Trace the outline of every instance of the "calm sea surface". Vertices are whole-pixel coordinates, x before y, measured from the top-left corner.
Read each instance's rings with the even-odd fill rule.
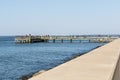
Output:
[[[80,43],[78,42],[70,43],[66,41],[65,43],[43,43],[25,44],[14,44],[14,37],[2,36],[0,38],[0,80],[19,80],[19,79],[21,76],[36,72],[40,70],[47,70],[56,66],[60,64],[65,62],[65,61],[69,60],[75,56],[77,55],[84,54],[82,53],[87,52],[96,47],[99,46],[103,45],[103,43],[86,43],[88,42]]]

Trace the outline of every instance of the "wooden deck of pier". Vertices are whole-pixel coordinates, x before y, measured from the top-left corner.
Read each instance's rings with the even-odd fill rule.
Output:
[[[43,42],[47,42],[52,41],[54,43],[59,40],[62,44],[65,40],[66,40],[70,42],[71,43],[76,40],[80,42],[84,41],[93,42],[110,42],[114,40],[115,39],[119,38],[119,36],[115,36],[107,35],[108,36],[104,35],[101,36],[97,35],[79,35],[65,36],[59,36],[55,35],[49,36],[50,35],[42,36],[37,36],[28,35],[24,36],[16,36],[15,39],[15,43],[30,43]]]

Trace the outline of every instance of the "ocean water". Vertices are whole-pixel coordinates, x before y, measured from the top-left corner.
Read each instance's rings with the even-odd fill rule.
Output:
[[[96,48],[97,46],[101,46],[105,44],[101,43],[90,43],[86,42],[82,43],[76,42],[71,43],[67,42],[63,43],[57,42],[59,43],[43,43],[25,44],[15,44],[14,41],[14,37],[12,36],[1,36],[0,39],[0,80],[19,80],[20,77],[26,75],[31,74],[38,71],[43,70],[47,70],[52,68],[67,61],[76,56],[82,54],[91,50],[92,49]]]

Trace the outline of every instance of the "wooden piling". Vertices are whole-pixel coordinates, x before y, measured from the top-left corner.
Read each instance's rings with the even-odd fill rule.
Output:
[[[63,43],[63,39],[61,39],[61,43]]]
[[[72,43],[72,39],[70,39],[70,43]]]
[[[55,43],[55,39],[53,39],[53,43]]]

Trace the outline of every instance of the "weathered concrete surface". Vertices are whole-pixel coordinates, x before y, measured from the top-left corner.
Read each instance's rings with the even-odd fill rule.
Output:
[[[112,80],[120,80],[120,55],[119,57],[116,68],[114,73],[113,78]]]
[[[59,66],[45,72],[41,74],[31,78],[28,80],[120,80],[120,79],[119,75],[120,77],[119,71],[120,71],[118,66],[116,68],[116,65],[119,65],[120,65],[120,64],[116,64],[119,63],[120,47],[120,39],[117,39],[110,43],[103,46],[88,53],[72,60],[65,63]]]

